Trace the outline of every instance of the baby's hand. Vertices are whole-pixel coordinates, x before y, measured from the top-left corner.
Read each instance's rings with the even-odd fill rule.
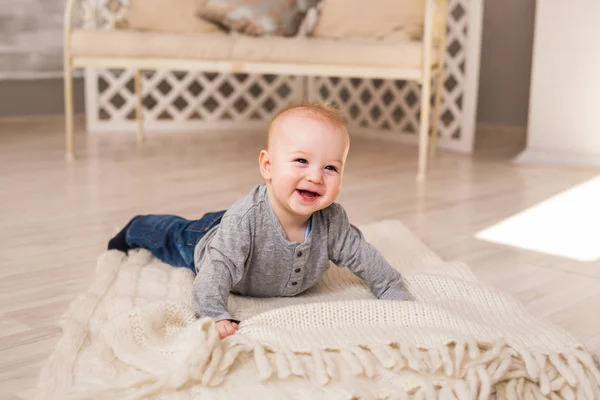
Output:
[[[221,320],[217,322],[216,321],[216,326],[219,332],[221,340],[222,339],[224,339],[229,336],[234,334],[238,329],[238,324],[235,323],[228,320]]]

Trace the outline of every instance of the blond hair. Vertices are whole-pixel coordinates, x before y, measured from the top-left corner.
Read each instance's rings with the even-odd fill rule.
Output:
[[[332,125],[335,128],[347,132],[346,123],[341,110],[331,104],[326,103],[308,102],[301,102],[290,105],[278,112],[271,121],[268,128],[267,141],[266,146],[268,149],[272,132],[277,123],[284,118],[292,114],[299,113]]]

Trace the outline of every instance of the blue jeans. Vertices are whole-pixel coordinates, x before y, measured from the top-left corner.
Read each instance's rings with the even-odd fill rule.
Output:
[[[198,220],[189,220],[173,215],[145,215],[137,216],[131,220],[126,228],[125,241],[129,248],[146,248],[156,257],[162,261],[173,266],[190,268],[195,273],[194,256],[195,246],[206,234],[212,228],[220,223],[225,211],[221,211],[208,213]]]

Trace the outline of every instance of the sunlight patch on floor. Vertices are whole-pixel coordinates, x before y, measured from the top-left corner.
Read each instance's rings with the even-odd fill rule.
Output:
[[[586,262],[600,259],[600,175],[584,183],[571,188],[478,233],[474,237],[483,240]]]

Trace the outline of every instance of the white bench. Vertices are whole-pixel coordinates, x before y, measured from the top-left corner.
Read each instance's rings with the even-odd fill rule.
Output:
[[[424,1],[424,17],[422,41],[407,40],[398,42],[376,41],[337,40],[311,37],[297,38],[271,37],[254,37],[221,33],[203,33],[189,34],[143,31],[119,28],[119,21],[126,19],[128,0],[112,0],[118,8],[108,8],[106,4],[98,9],[90,4],[104,3],[82,0],[68,0],[65,12],[64,54],[66,138],[66,151],[68,159],[74,157],[72,76],[74,70],[87,67],[125,69],[135,69],[137,140],[143,140],[141,71],[160,69],[191,71],[272,74],[287,74],[303,76],[324,76],[393,79],[414,81],[421,85],[418,179],[423,179],[426,173],[428,156],[434,152],[437,134],[430,136],[430,132],[437,132],[443,79],[436,79],[435,99],[432,113],[430,103],[432,79],[441,76],[445,46],[445,19],[436,16],[446,15],[446,0],[413,0],[420,3]],[[109,29],[100,29],[95,25],[78,21],[82,15],[95,21],[100,18],[108,19]]]

